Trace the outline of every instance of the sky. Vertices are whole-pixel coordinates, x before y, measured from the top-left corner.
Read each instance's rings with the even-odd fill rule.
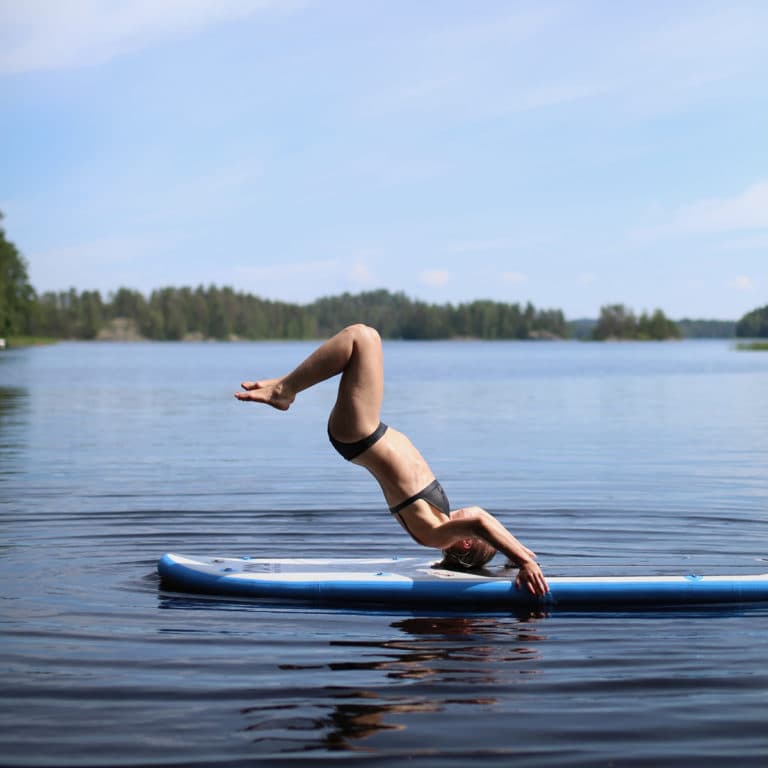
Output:
[[[148,293],[163,286],[225,285],[269,299],[306,303],[322,296],[384,288],[437,304],[487,299],[561,309],[569,319],[598,316],[601,305],[622,303],[637,312],[659,308],[671,317],[737,319],[768,299],[768,2],[731,0],[553,1],[333,0],[0,0],[0,203],[6,235],[23,252],[35,290],[100,290],[105,298],[121,286]]]

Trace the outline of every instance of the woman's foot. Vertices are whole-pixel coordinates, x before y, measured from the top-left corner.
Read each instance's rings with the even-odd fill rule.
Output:
[[[288,410],[295,398],[295,394],[289,391],[283,379],[277,379],[242,382],[241,386],[246,391],[235,393],[235,397],[242,401],[249,401],[265,403],[279,410]]]

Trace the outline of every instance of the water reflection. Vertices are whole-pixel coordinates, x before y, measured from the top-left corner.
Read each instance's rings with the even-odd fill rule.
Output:
[[[328,668],[340,671],[374,669],[385,671],[387,677],[393,679],[436,679],[440,682],[454,681],[457,676],[471,676],[478,682],[493,682],[494,677],[487,677],[477,663],[519,661],[535,657],[535,650],[529,644],[544,639],[541,635],[516,625],[515,637],[518,642],[508,651],[506,644],[510,636],[510,627],[501,618],[455,616],[451,617],[412,617],[395,622],[391,626],[410,636],[381,642],[331,641],[330,646],[386,649],[390,658],[384,661],[361,661],[330,664]]]
[[[20,435],[23,431],[16,428],[21,424],[20,413],[27,400],[27,391],[22,388],[12,388],[0,386],[0,478],[4,475],[10,474],[16,471],[14,459],[22,447]]]
[[[436,715],[436,729],[442,714],[446,709],[491,707],[499,702],[493,691],[500,686],[506,693],[515,681],[536,674],[539,656],[536,646],[546,638],[534,622],[523,622],[503,617],[410,617],[393,622],[390,626],[402,634],[382,641],[360,640],[332,640],[328,647],[349,649],[351,660],[318,665],[280,665],[279,669],[289,672],[331,671],[343,677],[350,671],[354,677],[370,679],[372,671],[384,673],[381,680],[363,687],[323,685],[323,689],[307,691],[294,702],[247,707],[241,712],[249,721],[244,730],[256,736],[255,741],[279,752],[302,750],[328,750],[351,751],[375,748],[360,743],[388,733],[407,730],[410,717],[420,716],[418,730],[431,730],[423,716]]]

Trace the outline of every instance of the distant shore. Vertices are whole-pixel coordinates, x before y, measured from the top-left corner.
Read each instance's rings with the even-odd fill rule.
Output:
[[[744,351],[768,351],[768,341],[755,341],[751,342],[747,342],[737,344],[737,349]]]
[[[289,338],[281,337],[250,339],[233,335],[227,338],[205,337],[198,333],[189,334],[180,339],[153,339],[137,335],[127,336],[113,336],[105,332],[96,338],[86,339],[74,337],[64,338],[42,337],[11,337],[5,340],[5,346],[0,342],[0,352],[15,349],[48,346],[64,343],[91,344],[123,344],[128,345],[144,343],[157,344],[208,344],[296,342],[321,342],[323,337],[313,337]],[[586,337],[575,337],[533,336],[523,339],[489,339],[473,336],[406,339],[395,337],[385,338],[384,342],[460,342],[473,343],[477,342],[529,344],[555,343],[576,344],[601,344],[616,345],[654,343],[725,341],[734,341],[733,337],[672,337],[664,339],[647,339],[612,337],[597,339]],[[743,351],[768,351],[768,342],[754,341],[735,344],[733,348]]]
[[[11,336],[4,339],[0,338],[0,350],[25,347],[42,346],[54,344],[62,340],[60,339],[51,337],[29,336]]]

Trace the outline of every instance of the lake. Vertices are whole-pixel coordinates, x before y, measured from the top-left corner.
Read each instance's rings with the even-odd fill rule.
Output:
[[[324,434],[335,382],[304,392],[287,414],[232,398],[241,380],[277,375],[291,368],[315,346],[306,342],[257,343],[70,343],[0,352],[0,575],[2,606],[0,763],[5,766],[275,765],[416,766],[762,766],[768,762],[768,607],[581,613],[453,615],[437,612],[331,610],[177,595],[160,590],[154,566],[162,553],[345,557],[424,553],[391,518],[372,478],[334,453]],[[545,575],[768,572],[768,353],[737,351],[731,341],[598,344],[594,343],[458,342],[385,342],[386,388],[382,419],[408,434],[429,460],[454,506],[485,506],[537,553]]]

